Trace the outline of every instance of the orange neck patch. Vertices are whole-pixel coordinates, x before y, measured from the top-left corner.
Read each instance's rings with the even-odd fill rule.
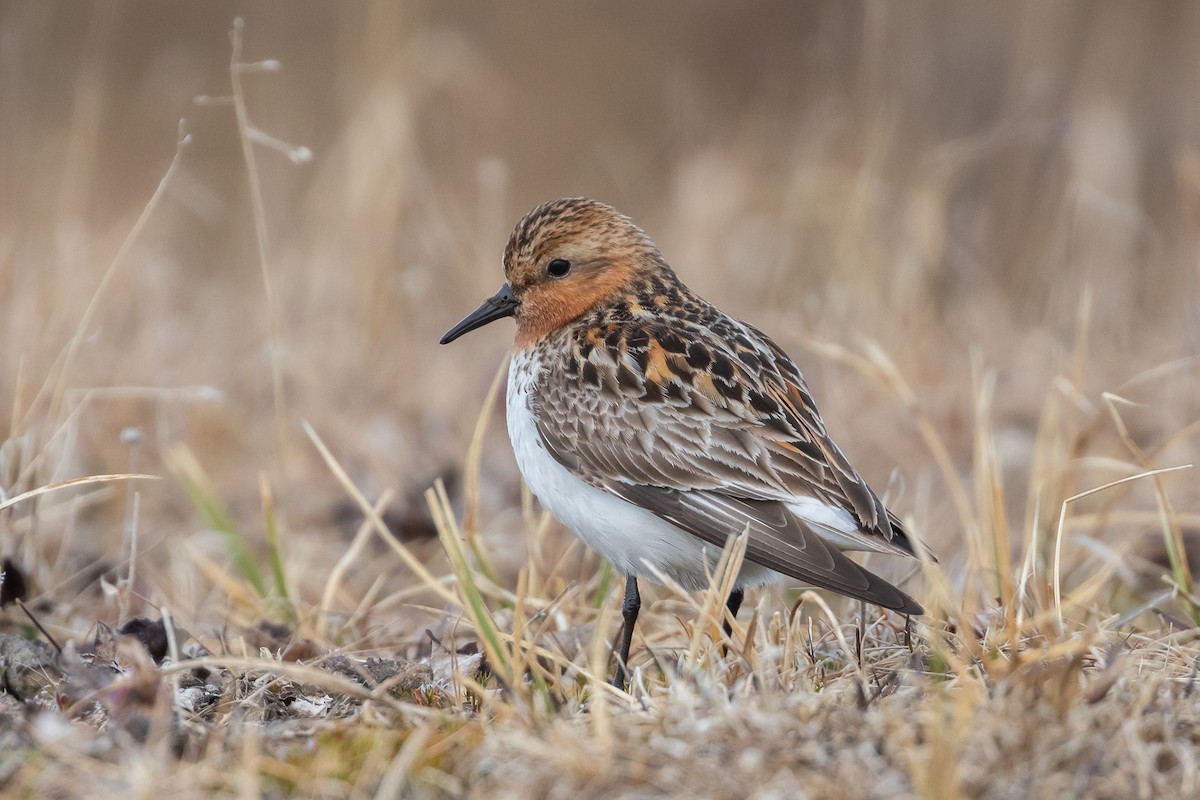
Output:
[[[561,281],[530,285],[523,292],[518,310],[516,343],[517,347],[525,347],[562,328],[617,295],[631,280],[634,270],[629,261],[621,260],[594,272],[580,272]]]

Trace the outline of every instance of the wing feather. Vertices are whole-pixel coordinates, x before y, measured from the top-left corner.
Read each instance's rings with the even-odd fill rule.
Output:
[[[690,316],[669,322],[631,318],[565,334],[553,347],[568,352],[569,358],[544,360],[534,396],[539,432],[550,454],[583,480],[644,508],[719,547],[749,525],[747,559],[809,583],[908,613],[920,613],[914,600],[854,563],[821,536],[822,523],[797,517],[785,504],[805,496],[848,513],[859,528],[841,539],[866,549],[913,555],[913,547],[896,517],[890,513],[829,437],[799,370],[769,338],[707,306]]]
[[[678,325],[632,319],[561,344],[576,362],[564,369],[554,359],[538,381],[539,428],[546,444],[569,467],[593,484],[611,475],[625,481],[682,490],[706,489],[752,499],[816,498],[828,506],[849,511],[874,549],[912,555],[914,550],[897,519],[890,514],[827,433],[803,378],[792,362],[768,337],[709,308],[717,319],[678,320]]]

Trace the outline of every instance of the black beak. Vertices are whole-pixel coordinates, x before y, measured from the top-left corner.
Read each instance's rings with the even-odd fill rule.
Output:
[[[468,332],[483,326],[498,319],[514,316],[518,303],[507,281],[495,295],[487,299],[474,311],[449,330],[440,340],[440,344],[447,344]]]

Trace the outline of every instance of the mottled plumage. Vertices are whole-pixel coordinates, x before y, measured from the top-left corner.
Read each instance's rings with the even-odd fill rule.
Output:
[[[518,318],[517,351],[510,374],[508,404],[510,432],[522,471],[535,494],[556,517],[630,576],[627,594],[627,634],[636,615],[636,575],[648,575],[643,559],[691,589],[705,586],[705,549],[710,569],[730,536],[750,530],[739,588],[783,575],[910,614],[922,613],[917,602],[840,553],[852,549],[914,555],[913,546],[897,518],[887,510],[828,435],[801,372],[767,335],[725,314],[684,286],[644,231],[609,206],[577,197],[543,204],[520,220],[505,250],[506,287],[444,337],[444,342],[503,315]]]

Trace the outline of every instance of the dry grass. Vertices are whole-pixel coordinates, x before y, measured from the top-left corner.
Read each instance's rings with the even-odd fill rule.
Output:
[[[1200,119],[1189,101],[1200,78],[1200,12],[1187,5],[767,5],[752,17],[736,6],[486,7],[310,4],[248,14],[240,53],[229,49],[230,8],[119,4],[8,3],[0,6],[0,209],[0,552],[27,580],[26,606],[0,609],[0,787],[6,796],[325,796],[1194,797],[1200,789],[1200,604],[1189,567],[1200,550],[1200,381]],[[619,623],[620,580],[543,515],[520,486],[495,404],[507,334],[477,335],[443,351],[436,336],[493,289],[508,225],[536,201],[575,192],[601,197],[634,214],[694,288],[771,333],[802,362],[832,432],[942,562],[914,566],[871,556],[871,567],[903,582],[931,612],[909,631],[874,608],[791,588],[752,593],[724,652],[718,596],[737,549],[715,566],[712,593],[646,590],[629,695],[606,686],[608,647]],[[163,663],[112,629],[139,616],[163,619]]]

